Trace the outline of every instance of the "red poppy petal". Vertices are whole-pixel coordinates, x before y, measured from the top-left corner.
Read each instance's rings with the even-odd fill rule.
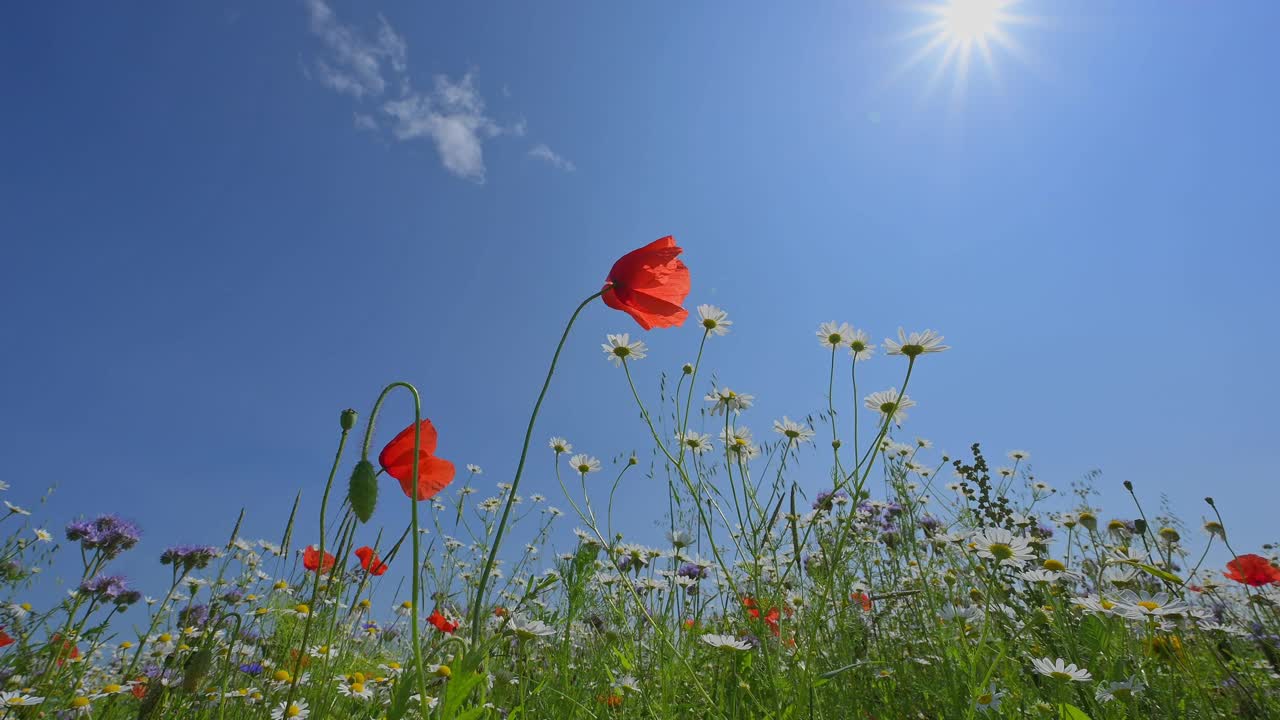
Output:
[[[419,502],[435,496],[453,480],[456,470],[451,462],[443,459],[431,456],[423,456],[419,462],[416,498]],[[396,476],[400,483],[402,490],[407,497],[414,497],[411,469],[403,478]]]
[[[411,424],[388,443],[379,456],[379,462],[385,469],[396,459],[407,455],[411,460],[415,442],[414,425]],[[420,450],[428,454],[433,454],[436,448],[438,437],[436,430],[429,419],[425,419],[420,422],[421,429]]]
[[[618,259],[612,267],[608,276],[609,281],[618,281],[628,278],[647,265],[665,263],[679,255],[683,251],[676,244],[673,236],[666,236],[630,252]]]

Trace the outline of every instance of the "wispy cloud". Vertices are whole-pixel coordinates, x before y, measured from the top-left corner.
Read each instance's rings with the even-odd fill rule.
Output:
[[[559,169],[569,172],[576,170],[576,166],[570,161],[556,153],[546,143],[540,143],[529,150],[528,154],[529,156],[543,161]]]
[[[522,119],[507,128],[488,116],[483,97],[475,86],[472,71],[455,81],[445,75],[436,76],[431,90],[418,90],[413,87],[408,72],[408,48],[405,40],[381,14],[376,32],[366,33],[339,21],[326,0],[307,0],[311,31],[324,45],[326,51],[307,68],[324,85],[359,102],[378,102],[377,111],[386,117],[391,136],[400,141],[427,139],[433,143],[446,170],[462,178],[478,183],[485,182],[484,141],[499,135],[524,135],[524,123]],[[375,115],[365,112],[355,112],[355,126],[362,130],[377,131],[381,125]],[[393,86],[399,89],[394,98],[382,99]]]
[[[351,95],[357,99],[381,95],[387,86],[383,76],[383,64],[389,65],[394,72],[404,73],[407,67],[407,47],[403,37],[397,34],[384,17],[378,16],[380,25],[375,37],[367,38],[353,28],[340,23],[333,11],[323,0],[308,0],[307,5],[310,17],[310,30],[325,44],[329,56],[315,59],[315,68],[322,83],[340,93]]]

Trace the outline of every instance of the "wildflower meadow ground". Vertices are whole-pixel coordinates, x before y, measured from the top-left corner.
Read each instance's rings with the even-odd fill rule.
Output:
[[[692,276],[668,236],[621,257],[601,288],[573,310],[533,409],[513,479],[493,485],[476,465],[458,469],[412,383],[390,383],[368,409],[336,412],[337,446],[329,477],[301,491],[324,497],[318,518],[291,512],[276,538],[252,540],[235,529],[217,545],[172,545],[156,559],[172,573],[168,587],[138,587],[112,569],[118,557],[133,550],[144,530],[123,517],[44,518],[6,501],[0,641],[0,718],[382,719],[417,718],[858,718],[1280,718],[1280,573],[1270,548],[1237,548],[1213,498],[1194,512],[1212,518],[1199,528],[1145,507],[1131,484],[1126,507],[1095,508],[1094,477],[1057,489],[1034,476],[1027,450],[992,452],[976,443],[961,456],[947,456],[908,429],[912,377],[947,359],[944,338],[934,331],[898,332],[878,343],[867,330],[834,321],[818,327],[812,352],[830,355],[830,373],[812,380],[827,391],[827,404],[802,417],[753,418],[751,393],[710,382],[718,338],[734,330],[730,313],[708,304],[686,311]],[[537,417],[575,318],[598,298],[631,328],[603,338],[601,354],[631,391],[655,459],[607,464],[571,442],[573,428],[541,428]],[[638,481],[666,494],[665,533],[627,538],[614,530],[616,489]],[[644,332],[686,332],[694,362],[668,370],[655,399]],[[27,601],[59,547],[58,571],[78,578],[62,601],[44,606]],[[860,387],[858,372],[865,362],[896,364],[902,377],[893,387]],[[533,466],[551,473],[562,491],[555,497],[522,493],[521,478]],[[391,502],[412,506],[408,527],[381,527],[378,510]],[[383,401],[411,395],[416,416],[391,418]],[[146,610],[144,628],[119,622],[129,607]],[[836,377],[852,381],[853,396],[836,397]],[[399,432],[375,446],[379,424]]]

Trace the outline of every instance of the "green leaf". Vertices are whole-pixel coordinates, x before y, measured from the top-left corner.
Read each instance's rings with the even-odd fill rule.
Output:
[[[1175,575],[1152,565],[1137,562],[1137,566],[1147,573],[1167,582],[1179,585],[1183,583],[1182,579]]]
[[[1059,706],[1060,713],[1060,717],[1066,720],[1091,720],[1088,714],[1072,704],[1064,703]]]

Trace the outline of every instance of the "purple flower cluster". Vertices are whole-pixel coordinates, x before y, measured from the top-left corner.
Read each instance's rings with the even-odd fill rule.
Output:
[[[204,625],[207,621],[209,617],[209,609],[206,605],[200,604],[196,604],[185,608],[178,613],[178,621],[181,626],[186,627],[196,627]]]
[[[83,549],[100,551],[106,558],[113,558],[122,552],[135,546],[140,539],[141,531],[136,525],[115,515],[102,515],[93,520],[73,521],[66,526],[65,532],[68,540],[81,543]]]
[[[141,592],[128,589],[126,577],[120,576],[111,576],[99,575],[99,576],[83,581],[79,587],[81,593],[97,596],[98,599],[103,599],[122,606],[134,604],[141,599]]]
[[[920,518],[918,522],[921,528],[929,535],[936,533],[942,526],[941,520],[929,514],[925,514]]]
[[[708,575],[708,568],[692,563],[684,563],[677,571],[676,575],[696,580],[705,579]]]
[[[178,545],[166,549],[161,556],[161,563],[167,565],[172,564],[176,568],[180,568],[184,573],[192,570],[205,568],[213,558],[217,557],[219,551],[215,546],[201,545]]]
[[[842,490],[837,490],[833,492],[829,491],[822,491],[817,494],[815,501],[811,507],[815,510],[829,510],[837,500],[848,500],[848,494]]]

